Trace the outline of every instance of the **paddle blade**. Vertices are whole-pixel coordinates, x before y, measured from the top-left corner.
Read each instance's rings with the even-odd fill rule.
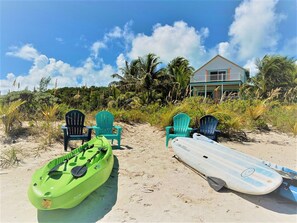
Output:
[[[87,170],[87,167],[85,166],[77,166],[73,168],[72,168],[71,172],[73,176],[77,178],[82,177],[86,174]]]
[[[214,177],[207,177],[207,180],[211,188],[212,188],[216,191],[218,192],[220,190],[226,185],[225,181],[222,180],[222,179]]]
[[[49,175],[55,172],[59,169],[59,167],[63,165],[66,161],[61,162],[63,163],[58,164],[51,169],[48,173],[48,175]]]

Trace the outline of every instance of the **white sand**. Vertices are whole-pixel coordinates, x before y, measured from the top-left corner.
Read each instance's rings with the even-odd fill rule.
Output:
[[[219,193],[210,188],[206,181],[172,157],[174,154],[172,148],[165,150],[165,133],[148,124],[144,124],[132,126],[120,123],[124,127],[121,150],[114,149],[115,161],[114,168],[110,178],[105,184],[94,192],[78,206],[70,210],[39,211],[28,201],[27,190],[34,171],[56,156],[64,154],[62,144],[54,144],[50,150],[40,153],[41,157],[34,158],[32,152],[30,156],[24,158],[24,162],[20,166],[8,169],[2,169],[0,173],[1,185],[1,222],[146,222],[297,222],[297,205],[273,194],[262,196],[254,196],[242,194],[228,190]],[[236,143],[232,142],[222,143],[230,147],[255,156],[297,170],[297,145],[296,138],[273,132],[260,134],[248,134],[257,142],[245,143]],[[26,152],[37,146],[32,136],[12,144],[8,144],[1,140],[0,144],[1,150],[13,147],[20,148]]]

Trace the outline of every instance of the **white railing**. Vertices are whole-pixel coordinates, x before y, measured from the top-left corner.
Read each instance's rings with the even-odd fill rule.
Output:
[[[207,82],[212,81],[223,81],[227,80],[228,76],[227,78],[227,74],[211,74],[207,76]]]
[[[205,75],[201,75],[196,77],[194,81],[195,82],[212,82],[229,81],[240,81],[238,80],[244,81],[244,75],[242,74],[231,74],[229,77],[228,74],[216,74],[212,75],[208,74],[207,76]]]

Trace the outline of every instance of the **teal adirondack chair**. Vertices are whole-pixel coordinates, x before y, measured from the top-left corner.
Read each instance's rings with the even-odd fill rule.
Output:
[[[98,112],[95,117],[96,119],[96,126],[92,126],[92,127],[95,132],[96,136],[101,135],[103,135],[108,139],[112,140],[112,144],[114,139],[117,140],[118,144],[118,148],[120,148],[121,138],[122,127],[113,125],[114,120],[114,116],[110,112],[106,111],[100,111],[102,112]]]
[[[168,148],[168,143],[170,139],[174,139],[176,137],[189,137],[192,130],[193,129],[189,127],[190,122],[190,118],[187,114],[183,113],[179,113],[173,117],[173,126],[169,126],[165,127],[166,131],[166,148]],[[170,129],[173,128],[173,133],[170,133]]]

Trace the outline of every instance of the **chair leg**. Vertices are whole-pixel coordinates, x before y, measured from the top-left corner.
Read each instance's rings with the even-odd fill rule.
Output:
[[[82,140],[82,146],[84,144],[84,140]]]
[[[218,136],[215,132],[214,137],[214,141],[218,142]]]
[[[169,139],[170,138],[166,137],[166,147],[168,150],[168,145]]]
[[[120,139],[116,140],[118,141],[118,147],[120,150],[121,147],[120,146],[121,140]]]
[[[67,151],[68,143],[68,138],[66,137],[64,137],[64,151]]]

